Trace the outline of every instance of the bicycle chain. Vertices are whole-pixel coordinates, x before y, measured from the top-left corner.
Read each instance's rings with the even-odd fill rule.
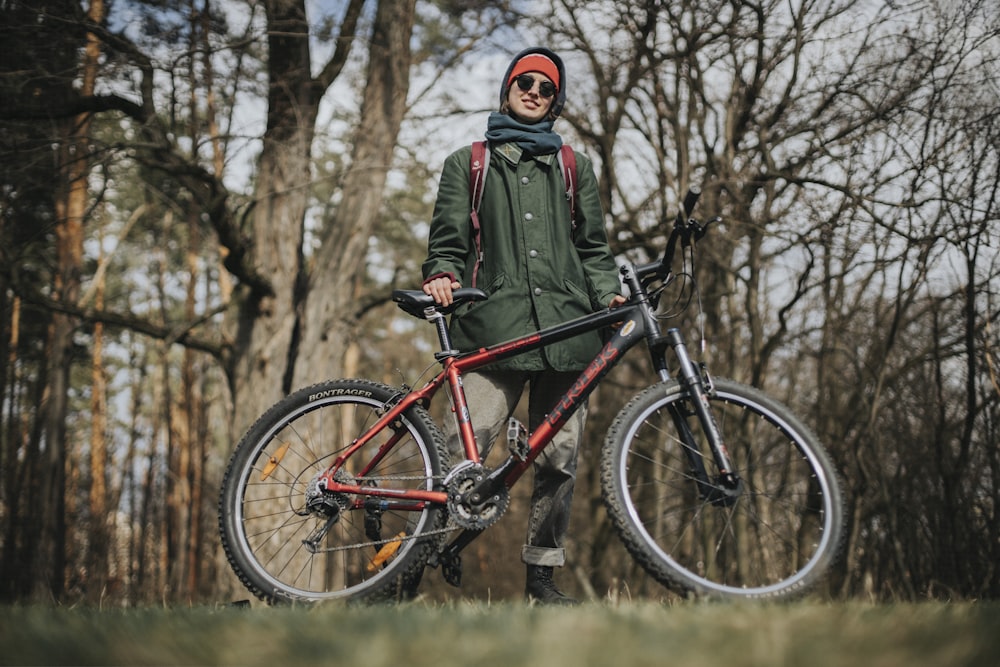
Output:
[[[377,476],[355,477],[350,478],[354,481],[382,481],[386,480],[403,481],[431,480],[442,481],[445,479],[444,475],[431,476],[429,477],[425,475],[411,476],[392,475],[390,476]]]
[[[327,553],[372,547],[381,547],[388,543],[396,540],[403,542],[435,535],[450,533],[456,529],[455,524],[442,528],[424,532],[418,535],[410,535],[378,541],[361,542],[343,546],[318,548],[312,553]],[[407,476],[394,475],[390,476],[377,476],[355,477],[351,480],[357,483],[382,481],[389,480],[397,481],[438,480],[443,481],[444,475],[433,476],[429,477],[424,475],[416,476]]]
[[[458,527],[454,525],[421,533],[418,535],[408,535],[379,541],[361,542],[348,545],[334,547],[318,548],[312,553],[327,553],[357,549],[368,547],[381,547],[390,542],[397,541],[401,542],[424,538],[430,536],[450,533]]]

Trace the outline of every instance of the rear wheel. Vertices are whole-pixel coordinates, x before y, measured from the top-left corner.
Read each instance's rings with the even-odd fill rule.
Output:
[[[801,593],[823,576],[839,551],[843,529],[842,498],[834,466],[814,435],[783,406],[750,387],[719,378],[710,405],[743,486],[725,490],[712,476],[715,466],[689,396],[676,381],[647,388],[622,409],[610,429],[602,453],[602,489],[609,514],[630,553],[658,582],[708,598],[781,598]]]
[[[332,599],[384,599],[404,595],[420,574],[440,535],[433,532],[443,528],[446,518],[444,507],[321,492],[316,485],[317,477],[378,418],[399,393],[391,387],[362,380],[335,380],[309,387],[289,395],[265,413],[238,444],[225,473],[220,503],[221,539],[231,566],[251,592],[269,602],[296,601],[313,602]],[[351,457],[339,473],[345,482],[394,490],[441,490],[442,468],[448,462],[442,433],[423,409],[414,407]],[[377,463],[361,476],[360,469],[377,457]]]

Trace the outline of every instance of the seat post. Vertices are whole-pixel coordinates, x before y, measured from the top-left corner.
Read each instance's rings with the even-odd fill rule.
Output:
[[[435,307],[431,306],[424,309],[424,318],[435,325],[440,345],[441,351],[434,355],[437,360],[441,360],[458,355],[458,350],[453,349],[452,343],[446,320],[443,314]]]

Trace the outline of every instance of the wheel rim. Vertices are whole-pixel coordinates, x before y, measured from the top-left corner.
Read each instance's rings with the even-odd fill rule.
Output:
[[[397,572],[393,564],[404,561],[418,542],[405,536],[422,533],[430,519],[430,510],[410,511],[383,510],[378,518],[382,525],[376,540],[365,523],[372,520],[373,511],[355,507],[352,499],[343,499],[347,503],[324,538],[316,554],[301,543],[327,522],[327,516],[306,509],[307,486],[362,430],[376,415],[383,402],[354,397],[348,400],[332,400],[300,406],[259,438],[254,454],[239,471],[233,526],[236,542],[266,592],[272,591],[296,598],[317,600],[349,597],[365,590],[377,589]],[[395,432],[404,432],[403,438],[389,456],[366,477],[364,483],[385,484],[395,478],[395,487],[430,489],[434,485],[427,439],[404,417]],[[364,453],[369,454],[385,442],[384,435],[365,447]],[[331,407],[346,414],[331,415]]]
[[[765,405],[719,390],[713,404],[738,471],[748,487],[732,507],[720,507],[700,498],[690,475],[677,461],[657,460],[652,435],[640,432],[644,427],[662,438],[675,432],[665,409],[674,397],[665,397],[643,411],[626,434],[618,468],[625,508],[632,525],[639,531],[654,560],[666,561],[673,569],[683,572],[685,585],[704,595],[763,597],[789,592],[805,585],[830,554],[835,501],[829,492],[831,481],[814,453],[797,447],[797,430]],[[735,419],[751,415],[759,424],[740,424],[741,433],[755,434],[756,450],[730,439]],[[765,442],[764,435],[768,432],[784,441]],[[669,453],[681,452],[675,436]],[[767,568],[754,562],[766,559],[772,562]],[[649,452],[642,448],[643,441],[650,441]],[[779,485],[781,474],[787,478]],[[788,456],[796,452],[798,460]]]

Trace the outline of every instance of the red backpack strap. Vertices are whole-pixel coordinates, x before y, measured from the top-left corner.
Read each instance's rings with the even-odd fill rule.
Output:
[[[478,213],[483,195],[485,180],[489,165],[490,154],[486,141],[480,141],[472,143],[472,150],[470,160],[470,218],[473,230],[473,241],[475,245],[476,259],[473,270],[471,287],[475,287],[478,271],[483,259],[481,236],[481,227]]]
[[[563,175],[566,188],[566,196],[570,211],[572,229],[575,232],[577,225],[575,213],[576,211],[577,189],[577,169],[574,150],[569,146],[564,144],[561,148],[558,154],[558,159]]]
[[[486,174],[488,170],[490,153],[487,142],[483,141],[473,142],[470,163],[470,202],[472,210],[478,211],[482,199]]]

